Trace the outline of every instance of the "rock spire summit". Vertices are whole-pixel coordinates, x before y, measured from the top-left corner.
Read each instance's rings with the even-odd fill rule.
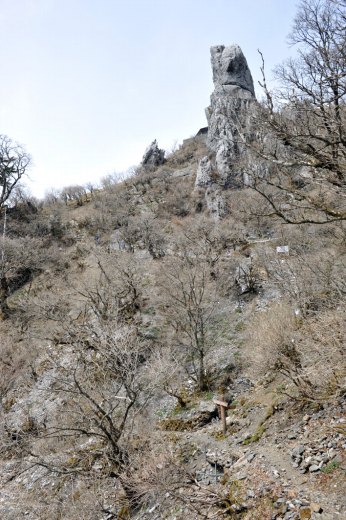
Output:
[[[245,57],[239,45],[234,44],[227,47],[223,45],[212,46],[210,50],[211,54],[211,60],[213,75],[213,79],[215,87],[220,86],[234,86],[249,91],[255,97],[253,80]]]
[[[244,185],[244,180],[237,166],[239,157],[247,151],[240,137],[239,131],[240,129],[249,135],[250,117],[253,105],[256,100],[252,76],[245,57],[239,45],[234,44],[227,47],[223,45],[212,46],[210,50],[214,85],[210,106],[206,110],[208,125],[207,145],[210,151],[209,156],[202,159],[198,168],[196,180],[196,186],[207,188],[206,196],[208,201],[222,196],[217,196],[217,188],[237,188]],[[212,211],[213,204],[209,204]]]

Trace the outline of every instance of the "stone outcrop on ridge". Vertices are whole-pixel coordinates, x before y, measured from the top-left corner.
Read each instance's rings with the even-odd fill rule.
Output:
[[[239,45],[232,45],[228,47],[220,45],[211,47],[211,60],[213,75],[214,91],[211,96],[211,105],[205,110],[208,121],[208,130],[207,145],[211,153],[209,158],[202,159],[197,172],[196,186],[210,186],[213,182],[222,187],[243,187],[243,179],[241,174],[237,171],[236,162],[244,151],[244,146],[239,136],[239,128],[244,129],[248,133],[251,108],[255,100],[254,83],[246,59]]]
[[[155,139],[146,150],[142,159],[141,166],[145,168],[154,168],[164,163],[165,159],[165,151],[159,148],[156,139]]]

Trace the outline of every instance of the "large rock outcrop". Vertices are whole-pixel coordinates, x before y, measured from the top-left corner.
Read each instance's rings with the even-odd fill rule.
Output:
[[[164,163],[165,159],[165,151],[159,148],[156,139],[155,139],[146,150],[141,163],[141,167],[143,167],[146,169],[153,169],[160,165]]]
[[[255,95],[252,77],[245,57],[241,49],[238,45],[234,44],[233,45],[226,47],[222,45],[214,46],[210,48],[211,56],[211,61],[213,73],[213,81],[216,89],[219,86],[238,87],[249,92],[254,97]]]
[[[208,130],[207,145],[211,153],[209,158],[203,158],[199,167],[195,186],[205,186],[213,183],[223,188],[228,187],[238,188],[242,186],[244,181],[237,165],[240,157],[246,151],[239,132],[244,129],[244,134],[249,134],[249,123],[251,108],[255,100],[254,83],[246,59],[239,45],[224,46],[220,45],[211,47],[211,61],[213,74],[214,90],[211,96],[211,105],[205,110],[208,121]],[[208,179],[206,169],[214,174]]]

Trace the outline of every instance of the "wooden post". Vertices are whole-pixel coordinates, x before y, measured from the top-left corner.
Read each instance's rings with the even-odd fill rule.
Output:
[[[225,413],[228,408],[228,403],[224,400],[224,396],[222,396],[221,399],[216,399],[215,398],[214,403],[220,407],[220,413],[222,425],[222,430],[224,435],[225,435],[227,430],[226,419],[226,413]]]
[[[221,406],[221,415],[222,429],[224,436],[226,433],[227,426],[226,423],[226,415],[225,410],[227,409],[223,406]]]

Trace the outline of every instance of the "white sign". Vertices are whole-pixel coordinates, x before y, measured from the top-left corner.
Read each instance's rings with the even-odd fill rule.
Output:
[[[289,246],[285,245],[287,246],[277,246],[276,250],[278,254],[279,253],[283,253],[288,254],[289,252]]]

